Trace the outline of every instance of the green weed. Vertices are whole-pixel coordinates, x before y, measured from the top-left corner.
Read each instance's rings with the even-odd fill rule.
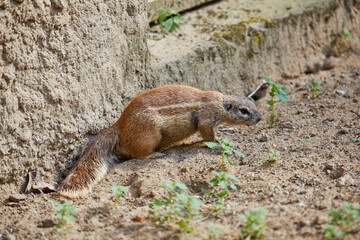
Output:
[[[260,239],[264,237],[265,229],[266,208],[256,208],[251,211],[244,210],[244,214],[239,216],[241,220],[245,221],[245,226],[241,229],[241,233],[245,240],[256,239]]]
[[[269,94],[271,97],[269,101],[266,97],[265,99],[266,103],[270,106],[271,106],[272,112],[271,110],[270,121],[267,123],[269,123],[271,127],[274,127],[275,126],[275,122],[278,117],[278,116],[275,110],[275,106],[274,105],[279,102],[282,102],[287,103],[288,92],[287,91],[285,86],[280,84],[275,84],[270,78],[266,77],[264,77],[263,80],[264,80],[271,86],[271,90]],[[276,96],[279,100],[276,101],[275,98]]]
[[[270,153],[268,154],[269,156],[269,160],[267,161],[274,162],[277,160],[277,156],[278,158],[281,154],[280,153],[275,151],[274,149],[270,149]]]
[[[215,196],[217,199],[217,203],[213,207],[214,211],[218,211],[222,209],[225,205],[225,200],[229,194],[229,188],[235,190],[237,189],[233,182],[237,180],[237,178],[231,174],[225,172],[226,161],[231,165],[235,165],[236,163],[230,160],[228,154],[234,153],[239,156],[244,157],[246,156],[239,151],[232,149],[232,142],[222,137],[219,144],[214,142],[204,142],[209,148],[216,149],[220,149],[222,153],[221,163],[220,163],[221,168],[221,172],[213,171],[211,172],[216,176],[207,183],[213,188],[217,188],[216,190],[212,191],[207,190],[202,188],[202,192],[210,196]],[[219,164],[218,162],[213,161],[214,164]]]
[[[313,75],[311,75],[311,79],[312,81],[311,85],[307,85],[307,87],[309,90],[311,94],[311,98],[313,98],[313,99],[318,97],[323,91],[323,90],[322,86],[318,83]]]
[[[220,146],[218,143],[212,142],[204,142],[205,145],[212,149],[220,149],[222,152],[222,158],[220,166],[222,171],[225,171],[225,167],[226,163],[225,160],[227,160],[230,165],[235,165],[236,163],[232,161],[230,161],[228,155],[232,153],[234,153],[238,155],[238,156],[245,157],[245,154],[244,154],[239,151],[232,149],[232,142],[224,138],[221,138],[220,142]],[[218,164],[220,163],[214,162],[211,163]]]
[[[360,206],[352,203],[343,202],[344,208],[340,209],[334,209],[328,212],[328,214],[331,218],[331,221],[322,228],[322,232],[324,233],[326,239],[330,240],[340,238],[344,236],[345,234],[353,231],[358,230],[360,221]]]
[[[66,202],[61,203],[53,199],[49,200],[55,204],[54,209],[57,213],[57,217],[61,219],[59,223],[55,225],[53,232],[61,234],[66,235],[70,232],[69,231],[73,229],[74,228],[70,226],[66,226],[68,222],[71,222],[76,220],[75,214],[76,215],[77,214],[75,210],[72,206],[72,203]],[[64,231],[59,231],[59,229],[65,227]]]
[[[153,203],[147,204],[155,210],[149,211],[149,214],[155,216],[158,221],[158,225],[161,225],[167,222],[173,221],[177,222],[178,226],[182,233],[191,233],[195,229],[190,225],[194,218],[197,218],[202,216],[200,212],[200,206],[203,202],[195,197],[190,195],[184,191],[180,191],[188,189],[185,184],[179,182],[175,182],[168,180],[165,185],[158,185],[167,190],[168,197],[164,199],[160,199],[154,198]]]
[[[272,163],[273,163],[277,161],[279,159],[276,159],[282,155],[280,153],[275,151],[274,149],[270,149],[270,152],[268,154],[269,158],[265,160],[260,160],[260,162],[267,163],[265,162]]]
[[[353,141],[356,142],[360,142],[360,137],[356,137],[358,138],[354,138]]]
[[[113,183],[111,188],[112,190],[115,195],[115,199],[113,207],[114,205],[115,207],[120,199],[122,201],[126,199],[123,196],[125,193],[126,195],[129,189],[128,187],[120,186],[118,186],[114,184]]]
[[[219,227],[212,223],[210,223],[207,225],[207,229],[208,229],[210,233],[208,237],[209,240],[215,239],[217,236],[221,236],[222,234],[220,227]]]
[[[225,201],[228,196],[230,192],[229,187],[233,190],[237,190],[236,186],[234,185],[233,181],[236,181],[237,179],[234,175],[226,173],[227,172],[220,172],[212,171],[216,177],[209,181],[208,183],[212,188],[216,187],[220,190],[214,191],[209,191],[205,189],[201,189],[203,190],[201,191],[209,196],[214,196],[217,198],[217,202],[213,207],[215,212],[216,211],[222,210],[225,205]]]
[[[299,142],[304,148],[308,146],[309,142],[303,140]]]
[[[342,32],[339,33],[340,38],[344,41],[348,38],[349,38],[354,42],[356,42],[356,40],[352,35],[350,31],[346,28],[343,28]]]
[[[161,31],[164,33],[172,33],[177,34],[177,30],[180,28],[180,24],[185,22],[184,20],[179,13],[172,9],[169,10],[161,9],[158,12],[159,16],[157,20],[155,20],[155,23],[160,25]]]

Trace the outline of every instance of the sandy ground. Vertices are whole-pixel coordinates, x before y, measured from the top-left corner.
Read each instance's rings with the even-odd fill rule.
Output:
[[[218,127],[217,138],[223,137],[233,141],[233,148],[241,151],[246,154],[245,158],[231,156],[237,165],[227,167],[227,171],[239,178],[235,183],[237,190],[231,192],[226,201],[228,209],[210,214],[207,218],[193,222],[194,232],[190,234],[180,234],[176,224],[169,223],[157,228],[154,218],[148,215],[149,208],[147,204],[155,197],[160,198],[165,196],[164,189],[157,187],[168,179],[185,183],[189,189],[189,193],[204,201],[202,209],[204,216],[210,212],[212,201],[200,191],[202,187],[208,187],[207,182],[214,177],[212,170],[216,167],[210,161],[219,161],[221,156],[219,151],[199,146],[176,147],[166,151],[166,158],[147,160],[135,159],[116,165],[88,196],[80,199],[70,200],[77,212],[77,221],[69,223],[73,228],[66,237],[52,233],[55,223],[59,222],[50,199],[60,199],[54,194],[28,194],[26,200],[14,203],[7,201],[8,196],[1,196],[0,238],[7,239],[207,239],[210,234],[205,226],[212,222],[221,229],[222,235],[216,239],[241,239],[240,228],[245,225],[238,217],[245,209],[250,210],[256,207],[267,208],[265,239],[322,239],[321,227],[329,220],[327,213],[330,209],[342,207],[343,201],[360,203],[360,143],[352,141],[360,136],[360,57],[356,56],[337,58],[335,69],[314,73],[315,77],[324,89],[324,93],[317,99],[309,99],[306,85],[310,83],[310,74],[280,81],[287,87],[291,97],[287,104],[280,103],[275,106],[280,116],[275,128],[270,128],[267,122],[269,118],[269,109],[264,101],[260,101],[258,107],[263,115],[263,120],[258,125],[250,127]],[[130,188],[129,193],[117,207],[110,207],[114,201],[114,195],[111,190],[111,184],[124,185]],[[260,161],[268,159],[270,148],[282,154],[275,163],[270,164]],[[360,239],[359,227],[353,233],[346,235],[344,239]],[[341,90],[345,92],[344,97],[333,90]],[[308,142],[307,146],[303,146],[300,141]]]

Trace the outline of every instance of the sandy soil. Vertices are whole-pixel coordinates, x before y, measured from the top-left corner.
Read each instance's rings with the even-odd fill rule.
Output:
[[[212,213],[208,218],[192,223],[196,230],[191,234],[180,234],[176,224],[166,224],[161,227],[156,227],[153,218],[149,216],[147,203],[152,201],[154,197],[165,197],[165,191],[157,186],[169,179],[186,183],[191,194],[197,196],[205,203],[202,209],[205,216],[209,211],[212,202],[201,191],[201,187],[207,187],[207,183],[213,176],[212,171],[215,167],[210,161],[219,161],[221,156],[219,151],[197,146],[173,148],[165,152],[167,157],[150,160],[135,159],[116,165],[86,198],[71,200],[78,214],[77,221],[68,224],[74,228],[65,238],[70,239],[207,239],[209,235],[206,226],[211,222],[221,228],[222,234],[218,239],[237,239],[241,238],[240,229],[244,224],[238,217],[245,209],[250,210],[255,207],[265,207],[267,211],[265,239],[322,239],[321,226],[329,220],[327,213],[331,208],[341,208],[343,201],[360,203],[360,143],[352,140],[360,135],[360,57],[337,58],[336,68],[327,71],[323,71],[313,74],[325,91],[318,99],[309,99],[306,85],[310,83],[310,75],[303,75],[293,79],[285,79],[281,81],[289,89],[290,97],[288,104],[279,103],[276,107],[280,117],[275,128],[270,128],[267,122],[269,118],[269,110],[264,101],[260,101],[258,106],[264,117],[262,122],[252,127],[220,127],[217,132],[217,137],[229,138],[234,144],[234,148],[246,154],[246,158],[231,157],[237,164],[226,169],[239,179],[235,182],[238,190],[232,191],[226,201],[229,205],[227,210]],[[0,239],[65,239],[62,235],[51,233],[54,225],[58,220],[50,199],[60,199],[54,194],[28,195],[26,200],[15,203],[7,201],[8,196],[1,196]],[[112,184],[129,186],[130,190],[125,200],[116,207],[108,207],[114,203],[114,196],[110,189]],[[282,154],[274,164],[267,164],[260,161],[267,159],[270,148]],[[348,235],[343,239],[360,239],[359,227],[354,233]],[[344,96],[337,94],[334,90],[346,91]],[[308,146],[303,146],[300,141],[308,141]]]

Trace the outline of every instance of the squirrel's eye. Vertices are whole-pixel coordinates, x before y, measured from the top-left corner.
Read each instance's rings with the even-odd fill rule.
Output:
[[[246,108],[242,108],[241,107],[240,112],[245,115],[249,115],[250,114],[248,110]]]

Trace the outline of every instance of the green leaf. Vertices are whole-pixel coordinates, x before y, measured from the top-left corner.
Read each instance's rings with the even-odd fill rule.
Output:
[[[170,30],[173,24],[173,20],[170,18],[166,20],[165,20],[163,24],[162,23],[163,27],[162,29],[163,33],[168,33]]]
[[[74,208],[69,208],[68,210],[70,214],[74,215],[78,214],[77,213]]]
[[[237,188],[234,184],[230,182],[230,188],[234,190],[237,190]]]
[[[226,189],[227,187],[227,182],[225,180],[221,180],[219,181],[219,185],[222,189]]]
[[[186,222],[182,219],[181,219],[178,224],[181,229],[182,229],[186,227]]]
[[[66,215],[62,218],[65,220],[69,222],[77,220],[76,219],[74,216],[70,215]]]
[[[217,143],[213,142],[204,142],[204,144],[208,147],[212,149],[216,149],[220,147],[219,146]]]
[[[163,201],[159,199],[155,198],[154,199],[154,205],[158,206],[167,205],[167,201]]]
[[[221,138],[221,140],[225,146],[232,146],[232,142],[230,140],[223,138]]]
[[[185,21],[179,14],[178,16],[174,16],[174,21],[178,23],[184,23]]]
[[[269,100],[266,98],[264,98],[265,102],[269,105],[271,105],[269,106],[273,105],[274,101],[270,100]]]
[[[202,188],[201,190],[204,194],[208,195],[212,195],[214,194],[206,189]]]
[[[176,10],[172,9],[170,9],[171,14],[175,15],[179,15],[179,14]]]
[[[176,182],[176,187],[177,187],[182,190],[184,190],[188,189],[186,185],[185,184],[180,182]]]
[[[169,15],[170,17],[170,12],[169,12],[164,9],[159,9],[161,10],[158,10],[159,17],[158,18],[155,22],[155,23],[159,23],[161,24]]]
[[[263,80],[264,80],[272,86],[276,84],[269,78],[270,77],[265,76],[264,75]]]
[[[281,92],[276,92],[276,95],[279,99],[280,100],[283,102],[287,103],[287,96],[289,96],[285,93]]]
[[[344,28],[343,29],[343,33],[351,39],[351,40],[355,42],[356,40],[352,35],[348,29]]]
[[[218,185],[219,183],[219,179],[213,179],[209,181],[209,185],[214,186]]]
[[[234,153],[242,157],[246,157],[246,155],[241,152],[236,150],[232,150]]]
[[[172,24],[170,30],[168,31],[174,33],[172,34],[177,34],[176,28],[177,29],[181,28],[180,27],[176,22],[175,23],[173,19],[172,21]]]
[[[225,176],[230,179],[236,181],[237,179],[234,175],[230,174],[226,174]]]
[[[216,171],[212,171],[212,173],[216,175],[217,177],[221,177],[221,173],[220,173]]]

